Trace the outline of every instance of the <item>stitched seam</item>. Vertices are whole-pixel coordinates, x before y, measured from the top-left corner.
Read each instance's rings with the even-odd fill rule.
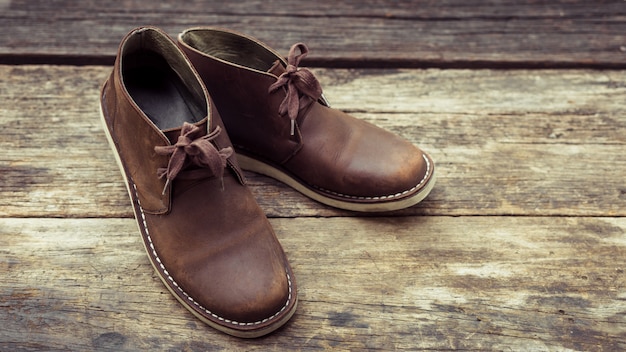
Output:
[[[425,174],[421,181],[415,186],[408,190],[391,195],[377,196],[370,197],[364,196],[356,196],[348,195],[336,192],[319,187],[314,185],[309,185],[314,188],[319,190],[336,196],[350,199],[363,200],[383,200],[397,198],[405,195],[414,191],[422,186],[427,180],[431,173],[431,164],[427,157],[423,154],[423,159],[425,160],[427,167]]]
[[[288,271],[286,269],[286,275],[288,283],[288,297],[284,306],[276,313],[269,317],[259,321],[246,323],[224,318],[212,312],[197,302],[187,293],[183,290],[168,272],[158,255],[156,251],[149,232],[145,215],[137,194],[137,189],[135,184],[131,181],[140,211],[141,218],[146,234],[149,243],[149,247],[151,252],[159,266],[163,271],[167,278],[172,284],[188,301],[192,303],[201,310],[212,317],[222,322],[236,326],[253,326],[262,324],[274,319],[284,311],[290,304],[292,297],[292,282]]]

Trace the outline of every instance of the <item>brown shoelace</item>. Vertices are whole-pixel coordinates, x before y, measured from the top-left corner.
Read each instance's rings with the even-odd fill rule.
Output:
[[[182,127],[181,133],[176,144],[167,146],[155,146],[154,150],[159,155],[170,155],[170,157],[167,168],[159,168],[156,175],[160,178],[166,178],[166,183],[163,191],[163,195],[171,181],[180,176],[186,179],[190,179],[215,176],[222,178],[227,161],[233,152],[232,148],[228,147],[218,150],[210,141],[217,137],[221,131],[219,125],[211,132],[202,136],[196,137],[204,132],[199,127],[185,122]],[[187,171],[185,176],[179,173],[192,164],[201,168]]]
[[[279,107],[279,113],[283,115],[287,114],[291,121],[291,135],[295,134],[295,121],[298,116],[300,110],[304,109],[313,102],[318,100],[322,95],[322,90],[321,86],[311,71],[305,68],[298,68],[300,61],[308,54],[308,49],[306,45],[302,43],[297,43],[292,46],[289,52],[287,70],[279,76],[277,81],[269,87],[269,92],[271,93],[286,85],[287,87],[287,95]],[[295,54],[298,49],[301,54]]]

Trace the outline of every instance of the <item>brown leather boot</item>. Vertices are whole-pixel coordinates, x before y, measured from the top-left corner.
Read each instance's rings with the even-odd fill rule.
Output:
[[[212,28],[192,28],[179,35],[178,42],[203,79],[222,116],[243,168],[276,178],[315,200],[335,207],[358,211],[388,211],[412,206],[425,198],[434,185],[434,163],[428,155],[404,139],[373,125],[331,108],[322,95],[322,89],[311,72],[297,66],[308,50],[303,43],[292,46],[287,62],[277,53],[256,39],[231,31]]]
[[[269,333],[284,324],[294,313],[297,301],[294,275],[272,228],[247,187],[220,117],[199,77],[179,48],[166,34],[156,28],[144,27],[131,31],[121,43],[112,73],[102,88],[101,105],[104,127],[124,177],[145,247],[151,262],[162,281],[180,303],[202,321],[219,330],[240,337],[256,337]]]

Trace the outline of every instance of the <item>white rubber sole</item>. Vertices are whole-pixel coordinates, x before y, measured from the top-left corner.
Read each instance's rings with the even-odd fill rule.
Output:
[[[430,193],[434,186],[436,177],[434,167],[428,180],[421,188],[418,192],[410,196],[401,198],[397,200],[387,200],[393,197],[372,197],[369,202],[349,201],[345,201],[329,196],[322,194],[323,191],[312,188],[303,184],[284,172],[270,165],[240,153],[237,153],[237,159],[241,168],[271,177],[288,185],[306,196],[326,205],[342,209],[361,212],[382,212],[398,210],[410,207],[422,201]]]

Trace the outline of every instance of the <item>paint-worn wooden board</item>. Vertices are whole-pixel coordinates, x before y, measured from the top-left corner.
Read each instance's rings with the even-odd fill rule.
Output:
[[[300,41],[308,42],[312,50],[309,59],[316,64],[353,67],[390,65],[394,66],[489,67],[533,66],[606,67],[626,67],[626,5],[622,0],[582,1],[563,0],[546,2],[509,0],[493,2],[459,0],[445,1],[314,1],[305,2],[292,0],[211,2],[203,1],[145,3],[141,0],[123,1],[97,1],[1,0],[0,6],[0,62],[32,62],[111,63],[121,37],[131,29],[141,25],[156,25],[175,35],[185,28],[202,25],[228,27],[256,36],[285,53],[291,44]]]
[[[438,182],[430,196],[421,205],[395,213],[405,215],[508,215],[624,216],[626,212],[626,104],[626,71],[546,70],[340,70],[316,69],[316,73],[323,85],[327,96],[334,106],[400,134],[431,153],[437,164]],[[107,67],[0,66],[0,144],[0,217],[132,217],[130,205],[113,156],[106,142],[99,120],[98,88],[111,70]],[[356,215],[323,206],[270,179],[249,173],[249,183],[262,208],[272,217]]]
[[[270,220],[292,263],[299,285],[300,304],[294,317],[283,329],[259,340],[239,340],[206,327],[177,303],[154,274],[142,247],[133,219],[0,219],[0,351],[62,350],[135,351],[156,350],[318,350],[330,348],[341,350],[416,350],[420,349],[509,350],[564,350],[613,351],[626,349],[626,219],[618,218],[518,217],[426,217],[362,218],[307,218]]]

